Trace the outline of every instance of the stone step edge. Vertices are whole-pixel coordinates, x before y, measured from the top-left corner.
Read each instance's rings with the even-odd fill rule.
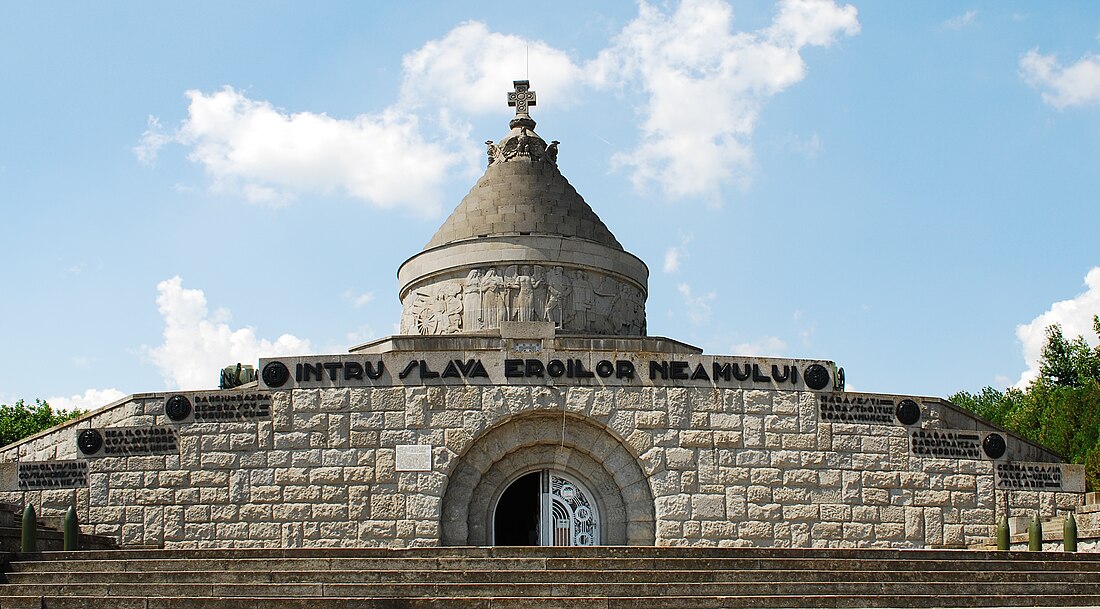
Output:
[[[8,553],[13,557],[22,559],[37,557],[47,560],[69,556],[98,559],[119,556],[131,556],[137,558],[179,557],[194,556],[201,557],[298,558],[321,557],[331,558],[354,557],[438,557],[443,556],[467,558],[623,558],[640,557],[663,558],[755,558],[759,557],[782,558],[876,558],[900,557],[943,558],[955,560],[965,556],[980,558],[999,552],[961,548],[953,549],[829,548],[693,548],[678,546],[600,546],[591,548],[570,548],[444,547],[399,549],[377,548],[224,548],[87,550],[75,552],[51,551],[32,553]]]
[[[116,583],[129,583],[120,576],[139,574],[162,576],[166,578],[199,578],[213,575],[229,577],[230,572],[233,579],[263,579],[265,583],[284,583],[279,576],[290,573],[298,578],[295,583],[343,583],[324,578],[310,579],[310,574],[324,574],[324,576],[361,574],[360,569],[315,569],[296,571],[275,571],[271,569],[255,569],[212,574],[208,571],[178,571],[174,569],[151,571],[22,571],[7,572],[10,577],[47,579],[68,578],[78,579],[91,576],[116,576]],[[1095,572],[1064,569],[973,569],[944,568],[933,571],[916,571],[901,573],[887,569],[817,568],[787,572],[803,576],[808,573],[831,575],[841,578],[857,576],[872,578],[881,583],[909,582],[916,575],[939,576],[949,573],[958,578],[979,576],[983,579],[966,579],[970,583],[989,583],[1000,577],[1009,578],[1025,575],[1029,577],[1099,575]],[[699,574],[714,575],[729,573],[742,575],[771,574],[779,577],[785,574],[774,569],[761,568],[743,569],[723,569],[707,568],[673,569],[654,573],[649,569],[571,569],[550,568],[538,570],[540,576],[549,577],[557,575],[593,576],[600,583],[648,583],[612,578],[618,575],[653,574],[652,583],[680,583],[680,579],[673,578]],[[407,577],[418,576],[418,583],[450,584],[431,578],[436,575],[469,576],[471,569],[376,569],[372,572],[376,578],[394,577],[394,582],[399,582],[401,576]],[[531,574],[530,569],[495,569],[485,584],[525,583],[520,580]],[[713,583],[736,582],[772,583],[786,580],[785,579],[751,579],[719,580]],[[687,582],[705,582],[705,579],[687,579]],[[211,583],[242,583],[220,581]],[[906,576],[895,579],[895,575]]]
[[[1026,598],[1004,595],[975,596],[971,595],[910,595],[902,599],[895,596],[861,595],[808,595],[773,597],[747,596],[700,596],[666,597],[575,597],[568,599],[568,605],[577,609],[669,609],[755,607],[787,608],[806,607],[876,607],[885,608],[914,607],[937,608],[982,607],[993,609],[1024,606],[1041,607],[1100,606],[1100,595],[1034,595]],[[15,597],[0,597],[6,608],[50,609],[50,599],[60,600],[63,607],[111,607],[115,609],[199,608],[206,606],[240,609],[258,608],[277,608],[281,602],[296,608],[302,605],[299,597],[243,597],[228,599],[213,597],[163,597],[19,596]],[[542,607],[558,609],[563,605],[560,598],[501,597],[448,597],[401,599],[402,609],[436,609],[440,607],[460,607],[467,609],[525,608]],[[394,599],[378,599],[366,597],[325,598],[325,608],[344,607],[358,609],[390,609]],[[989,602],[975,603],[978,599]]]

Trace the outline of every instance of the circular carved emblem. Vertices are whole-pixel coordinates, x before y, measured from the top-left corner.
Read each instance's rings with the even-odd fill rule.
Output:
[[[1004,437],[998,433],[990,433],[982,440],[982,448],[986,455],[992,459],[997,459],[1005,454],[1007,447]]]
[[[165,412],[169,419],[177,422],[186,419],[190,414],[192,409],[190,401],[184,396],[180,395],[173,395],[166,401]]]
[[[813,364],[806,368],[804,375],[805,381],[807,386],[814,390],[819,390],[823,389],[829,384],[830,378],[828,371],[825,367],[819,364]]]
[[[85,455],[97,453],[102,448],[103,444],[102,436],[98,430],[92,429],[86,429],[79,434],[77,440],[77,445],[80,451]]]
[[[895,411],[896,418],[904,425],[912,425],[918,422],[921,416],[921,411],[920,407],[914,400],[908,399],[903,399],[898,404]]]
[[[265,384],[270,387],[282,387],[289,379],[289,371],[284,363],[277,361],[267,363],[262,371],[262,378]]]

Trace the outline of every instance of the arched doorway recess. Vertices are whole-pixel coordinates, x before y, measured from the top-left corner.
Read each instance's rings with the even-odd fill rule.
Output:
[[[567,481],[582,491],[599,524],[588,542],[594,545],[653,545],[655,537],[654,503],[648,482],[634,454],[616,437],[598,422],[570,414],[540,412],[515,417],[483,433],[457,461],[450,475],[443,500],[441,520],[442,545],[491,545],[495,536],[495,516],[502,499],[508,502],[516,498],[504,496],[515,484],[517,489],[532,489],[532,479],[523,477],[548,471],[547,484],[553,486],[555,472],[560,479],[559,492]],[[519,520],[508,535],[511,541],[533,541],[524,532],[534,530],[531,523]],[[538,517],[544,508],[532,504],[529,493],[524,513]],[[555,538],[540,535],[534,542],[550,541]],[[547,507],[552,516],[553,497]]]
[[[508,486],[498,499],[493,509],[492,545],[589,546],[598,545],[600,538],[600,515],[592,492],[586,489],[582,483],[563,472],[547,469],[541,469],[523,475]]]

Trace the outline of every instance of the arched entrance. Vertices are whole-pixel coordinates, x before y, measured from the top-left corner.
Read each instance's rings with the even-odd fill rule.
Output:
[[[449,473],[441,508],[441,545],[565,545],[567,533],[575,545],[577,533],[585,533],[579,541],[586,545],[653,545],[655,538],[655,505],[650,487],[637,456],[601,423],[570,413],[535,412],[514,417],[482,433],[458,459]],[[558,520],[567,520],[559,530],[543,530],[554,517],[554,505],[558,505]],[[577,516],[594,518],[595,527],[589,531],[575,522]],[[561,480],[557,484],[559,502],[554,501],[555,476]],[[578,488],[587,504],[576,503]],[[507,515],[498,528],[498,515]],[[551,472],[543,479],[543,471]]]
[[[493,513],[493,545],[594,546],[600,541],[600,518],[595,496],[578,481],[565,473],[549,469],[541,469],[524,475],[510,484],[497,501]]]

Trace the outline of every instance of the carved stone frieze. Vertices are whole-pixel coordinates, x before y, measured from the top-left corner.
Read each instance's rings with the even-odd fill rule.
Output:
[[[636,286],[611,276],[575,268],[523,264],[469,269],[465,276],[439,280],[410,291],[404,300],[401,327],[402,334],[439,335],[499,328],[502,321],[550,321],[563,331],[604,335],[645,335],[644,294]]]

